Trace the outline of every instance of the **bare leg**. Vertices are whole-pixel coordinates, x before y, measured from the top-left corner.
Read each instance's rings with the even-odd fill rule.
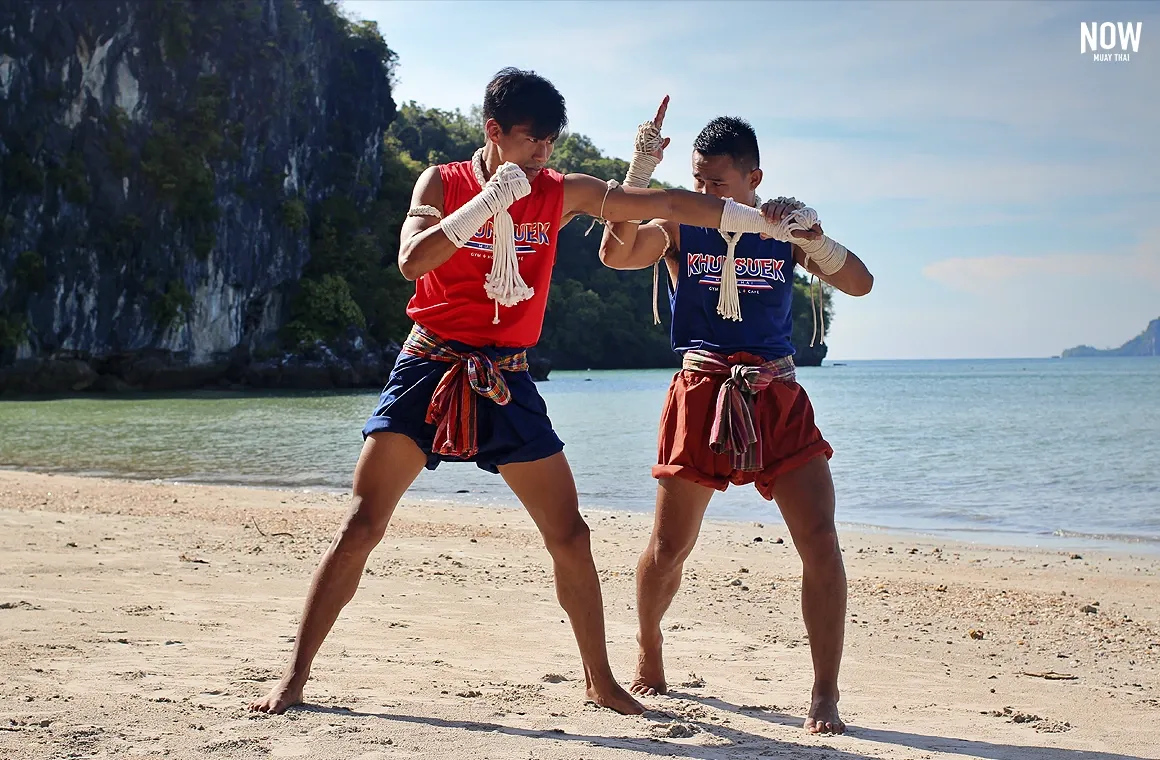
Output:
[[[409,437],[393,433],[376,433],[367,438],[355,470],[350,510],[315,572],[296,637],[290,662],[282,679],[265,697],[251,703],[250,710],[280,714],[289,707],[300,703],[313,660],[344,606],[352,599],[357,590],[367,558],[382,538],[399,499],[420,473],[427,457]]]
[[[639,624],[638,643],[640,647],[637,674],[630,688],[633,693],[649,696],[667,693],[663,666],[661,621],[681,584],[684,563],[696,543],[703,518],[714,490],[678,477],[659,479],[653,531],[649,543],[639,560],[637,570],[637,600]]]
[[[604,614],[600,584],[590,549],[590,531],[579,512],[576,489],[569,465],[562,452],[541,460],[505,465],[500,468],[502,475],[538,526],[553,561],[558,600],[569,617],[579,647],[586,676],[588,697],[598,704],[625,714],[640,714],[644,709],[616,681],[611,671],[606,647]]]
[[[846,577],[834,519],[835,500],[833,483],[826,456],[817,456],[802,466],[779,477],[773,485],[773,493],[803,563],[802,594],[802,612],[809,639],[814,672],[811,706],[804,727],[813,733],[842,733],[845,729],[837,708],[839,698],[838,677],[843,647],[847,594]]]

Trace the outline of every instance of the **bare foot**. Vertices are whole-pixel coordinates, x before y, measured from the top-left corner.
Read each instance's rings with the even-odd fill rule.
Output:
[[[638,715],[644,712],[643,706],[637,701],[614,680],[601,687],[590,685],[587,689],[587,697],[598,705],[608,708],[625,715]]]
[[[301,704],[303,693],[303,686],[292,682],[285,678],[262,699],[256,700],[249,705],[249,710],[273,714],[283,714],[289,707]]]
[[[837,698],[825,696],[815,696],[812,700],[812,704],[804,724],[805,729],[814,734],[823,733],[841,734],[845,732],[845,725],[840,718],[837,706]]]
[[[644,639],[638,635],[638,642],[640,646],[637,674],[630,686],[630,691],[634,694],[645,696],[654,696],[667,694],[667,685],[665,680],[662,653],[663,638],[658,630],[654,639]]]

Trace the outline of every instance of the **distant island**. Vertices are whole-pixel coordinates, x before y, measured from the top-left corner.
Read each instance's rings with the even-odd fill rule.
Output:
[[[1160,355],[1160,318],[1151,321],[1144,331],[1118,348],[1100,350],[1087,345],[1083,345],[1065,350],[1062,354],[1062,358],[1111,357],[1125,357],[1156,356]]]

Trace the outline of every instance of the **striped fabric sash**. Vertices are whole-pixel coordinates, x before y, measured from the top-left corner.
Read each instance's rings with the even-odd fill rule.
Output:
[[[526,351],[520,350],[493,359],[481,350],[457,351],[437,336],[416,323],[401,349],[402,354],[451,364],[434,391],[426,416],[426,423],[437,425],[432,449],[435,453],[466,459],[478,454],[476,394],[502,405],[508,404],[511,399],[510,390],[501,372],[522,372],[528,370]]]
[[[682,369],[710,375],[729,375],[719,390],[710,437],[710,447],[716,454],[729,453],[732,468],[743,471],[759,471],[763,469],[761,440],[754,418],[754,397],[773,381],[791,382],[795,381],[795,366],[791,355],[756,366],[730,363],[727,356],[700,350],[690,350],[683,355]]]

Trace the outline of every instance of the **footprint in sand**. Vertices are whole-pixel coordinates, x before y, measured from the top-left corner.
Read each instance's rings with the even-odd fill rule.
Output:
[[[275,671],[251,666],[247,666],[236,670],[231,673],[232,679],[231,683],[250,682],[264,682],[277,679],[278,675]]]
[[[236,756],[236,752],[243,752],[247,751],[265,754],[269,750],[262,741],[254,739],[231,739],[202,745],[201,749],[204,752],[223,753],[227,753],[227,756]]]
[[[270,751],[271,757],[282,757],[287,758],[308,756],[312,751],[312,747],[309,740],[302,738],[287,738],[275,740],[272,744]]]
[[[16,609],[33,610],[41,610],[44,608],[22,600],[17,602],[8,602],[0,603],[0,610]]]
[[[675,721],[671,723],[661,724],[652,726],[650,730],[653,735],[659,738],[690,738],[701,730],[694,724]]]

